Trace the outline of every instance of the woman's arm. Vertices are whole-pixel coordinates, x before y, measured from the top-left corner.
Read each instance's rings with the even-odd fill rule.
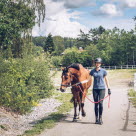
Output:
[[[110,89],[109,81],[106,75],[105,78],[104,76],[105,82],[106,84],[108,89]]]
[[[108,90],[108,94],[111,95],[111,92],[109,82],[107,76],[104,77]]]

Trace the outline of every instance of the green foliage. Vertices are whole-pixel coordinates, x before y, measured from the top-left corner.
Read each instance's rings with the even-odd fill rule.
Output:
[[[45,51],[50,53],[50,54],[55,50],[55,46],[53,42],[53,39],[51,34],[49,34],[46,40],[46,45],[45,43],[44,49]]]
[[[136,91],[135,91],[132,89],[130,89],[128,93],[129,96],[134,98],[130,98],[130,99],[135,107],[136,107]]]
[[[80,34],[78,36],[80,37],[78,38],[77,39],[76,47],[79,47],[77,48],[82,47],[84,48],[91,43],[90,36],[88,33],[86,34],[81,30],[80,29]]]
[[[62,65],[67,66],[73,63],[79,63],[83,65],[84,66],[90,66],[92,62],[91,63],[92,58],[91,57],[88,53],[87,51],[80,52],[77,48],[69,48],[71,49],[67,49],[64,54],[62,60]]]
[[[62,65],[62,56],[53,56],[52,55],[51,60],[52,67],[59,67],[60,65],[61,63]]]
[[[136,91],[135,91],[132,89],[130,89],[128,93],[129,96],[132,97],[136,97]]]
[[[85,49],[86,53],[87,51],[91,58],[90,62],[91,60],[94,61],[97,57],[101,57],[100,54],[99,50],[98,50],[97,46],[93,45],[95,44],[92,44],[88,45]]]
[[[0,3],[0,7],[1,11],[0,16],[0,48],[4,52],[6,52],[7,57],[12,57],[13,52],[17,52],[20,51],[21,47],[23,43],[23,41],[21,38],[21,33],[30,29],[34,26],[35,22],[35,16],[34,11],[27,6],[23,3],[19,2],[20,3],[15,3],[10,0],[1,0]],[[21,42],[18,42],[19,41]]]
[[[0,105],[5,106],[3,107],[9,108],[13,111],[21,113],[21,114],[26,112],[30,111],[32,106],[33,106],[37,103],[39,99],[43,98],[48,97],[54,93],[50,90],[53,88],[49,75],[49,71],[47,66],[47,62],[46,62],[41,58],[40,57],[35,60],[30,57],[26,57],[28,58],[20,59],[0,60],[0,95]]]
[[[44,53],[44,51],[42,47],[38,46],[32,46],[32,50],[31,54],[35,57],[39,56]]]
[[[38,36],[40,37],[33,37],[32,40],[34,44],[34,45],[43,47],[43,49],[46,43],[46,37]]]
[[[101,37],[101,33],[102,35],[105,31],[105,27],[104,29],[102,26],[100,26],[97,28],[90,29],[89,33],[91,36],[91,41],[93,44],[97,44],[100,37]]]
[[[53,54],[55,55],[59,55],[62,54],[65,49],[64,44],[64,39],[60,36],[54,36],[53,38],[53,42],[55,46],[55,50]]]

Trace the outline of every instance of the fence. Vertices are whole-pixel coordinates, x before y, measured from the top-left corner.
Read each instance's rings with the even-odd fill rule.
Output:
[[[101,67],[107,70],[111,70],[122,69],[136,69],[136,65],[122,65],[120,66],[103,66]],[[51,71],[61,71],[61,68],[50,68]],[[86,69],[90,69],[88,70],[95,68],[93,67],[86,67]]]
[[[136,65],[122,65],[120,66],[102,66],[102,68],[109,70],[122,69],[136,69]],[[92,69],[92,67],[85,67],[88,69]]]

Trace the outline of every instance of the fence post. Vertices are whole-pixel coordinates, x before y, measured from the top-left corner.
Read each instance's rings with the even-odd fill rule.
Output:
[[[116,70],[116,65],[115,68]]]

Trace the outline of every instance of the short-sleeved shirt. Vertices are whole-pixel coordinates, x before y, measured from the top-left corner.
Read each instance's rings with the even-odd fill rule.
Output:
[[[100,67],[100,71],[99,69],[97,72],[95,68],[91,70],[90,75],[94,77],[94,80],[93,89],[105,89],[105,85],[104,78],[107,74],[107,71],[105,69],[101,68]]]

